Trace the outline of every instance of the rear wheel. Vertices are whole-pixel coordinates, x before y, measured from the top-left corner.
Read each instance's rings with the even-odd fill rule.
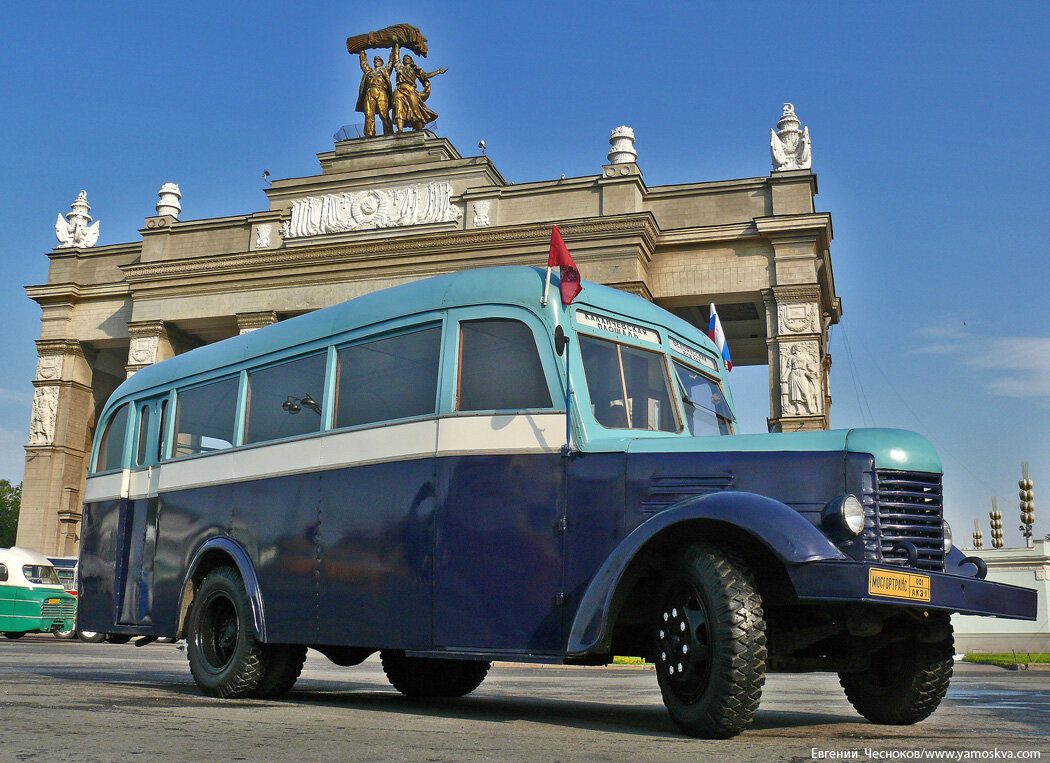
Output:
[[[25,632],[3,632],[3,635],[8,639],[12,640],[16,640],[22,638],[25,634]]]
[[[237,570],[231,567],[220,567],[210,572],[200,587],[191,608],[187,630],[187,655],[194,680],[205,695],[221,697],[243,697],[255,695],[263,679],[266,647],[255,638],[251,626],[251,607],[244,584]]]
[[[266,645],[264,649],[264,674],[253,695],[260,698],[276,698],[282,696],[291,690],[301,673],[307,654],[307,647],[298,645]]]
[[[87,643],[99,643],[106,639],[106,634],[90,631],[84,631],[77,629],[76,634],[77,638]]]
[[[401,651],[382,651],[381,656],[383,668],[388,679],[399,692],[410,697],[460,697],[471,693],[482,683],[492,663],[485,661],[406,657]]]
[[[916,640],[896,644],[876,654],[864,672],[839,673],[840,682],[848,699],[858,713],[873,723],[892,725],[910,725],[925,719],[935,711],[946,693],[953,671],[954,642],[950,635],[946,640],[935,643],[923,643]]]
[[[65,640],[73,639],[75,636],[75,627],[67,630],[63,630],[59,628],[52,629],[52,634],[56,639]]]
[[[740,733],[750,725],[759,704],[765,675],[766,641],[762,606],[751,573],[743,562],[732,554],[706,543],[692,546],[679,557],[678,565],[666,579],[654,628],[656,673],[664,701],[673,720],[686,734],[708,738],[728,738]]]

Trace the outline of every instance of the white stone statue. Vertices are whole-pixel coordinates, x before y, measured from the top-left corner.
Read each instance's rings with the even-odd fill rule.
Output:
[[[324,234],[459,220],[463,215],[463,210],[451,202],[452,186],[449,182],[433,181],[409,186],[353,192],[347,192],[291,200],[291,218],[282,224],[280,233],[285,240]]]
[[[780,171],[804,169],[811,169],[811,142],[807,127],[799,131],[800,121],[795,114],[794,107],[792,103],[785,103],[783,113],[777,125],[777,131],[771,130],[771,148],[773,171]]]
[[[35,388],[32,412],[29,445],[52,445],[54,441],[58,404],[59,388],[52,386]]]
[[[637,162],[637,152],[634,147],[635,139],[635,133],[631,127],[624,125],[613,129],[610,136],[611,149],[608,155],[608,162],[612,164],[633,163]]]
[[[163,185],[158,192],[159,199],[156,205],[157,215],[169,215],[177,219],[181,211],[181,192],[179,186],[174,183],[168,182]]]
[[[59,248],[70,247],[85,248],[94,246],[99,236],[100,222],[96,221],[93,225],[89,225],[92,219],[89,213],[90,206],[86,199],[86,191],[81,189],[77,198],[71,205],[71,212],[66,214],[65,219],[59,214],[56,221],[55,230],[59,243]]]

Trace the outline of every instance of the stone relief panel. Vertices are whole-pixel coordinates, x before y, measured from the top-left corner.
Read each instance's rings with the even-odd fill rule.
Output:
[[[490,225],[489,213],[491,208],[491,202],[486,200],[474,202],[472,206],[474,211],[473,224],[474,228],[481,227],[486,227]]]
[[[159,344],[159,336],[140,336],[131,339],[129,350],[128,363],[135,365],[148,365],[156,362]]]
[[[396,188],[367,190],[362,192],[346,192],[292,200],[290,219],[283,224],[280,231],[285,240],[325,234],[460,220],[464,212],[451,202],[452,188],[451,183],[435,181]]]
[[[790,342],[780,344],[781,411],[784,416],[804,416],[821,414],[823,408],[822,373],[817,342]]]
[[[59,390],[56,386],[36,387],[33,401],[29,445],[50,445],[54,443],[55,431],[57,417]]]
[[[272,246],[271,235],[273,226],[269,224],[258,225],[256,229],[255,249],[269,248]]]
[[[778,307],[778,324],[780,333],[818,333],[816,305],[811,303],[795,304],[780,303]]]
[[[37,369],[35,378],[38,380],[46,380],[57,379],[61,375],[63,356],[59,354],[48,354],[39,356]]]

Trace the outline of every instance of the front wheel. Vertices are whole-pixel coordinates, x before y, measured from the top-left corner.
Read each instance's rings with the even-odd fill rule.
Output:
[[[105,640],[106,634],[97,632],[78,630],[76,632],[76,636],[82,641],[88,643],[99,643]]]
[[[406,657],[401,651],[382,651],[381,656],[382,666],[389,681],[399,692],[409,697],[424,698],[440,698],[462,697],[472,692],[481,684],[490,668],[492,663],[485,661]]]
[[[255,639],[251,626],[251,607],[244,583],[235,568],[221,567],[210,572],[201,585],[191,608],[187,630],[187,655],[194,680],[205,695],[225,698],[253,696],[264,676],[265,646]]]
[[[935,643],[925,643],[915,640],[897,644],[874,655],[868,668],[861,672],[839,673],[839,679],[847,698],[858,713],[873,723],[892,725],[910,725],[925,719],[935,711],[946,693],[953,672],[954,641],[950,634],[946,639]]]
[[[57,628],[52,630],[52,634],[56,639],[65,640],[73,639],[75,636],[75,628],[64,630]]]
[[[674,722],[687,734],[707,738],[727,738],[737,735],[749,726],[758,707],[764,682],[767,651],[762,604],[749,569],[738,557],[711,544],[704,543],[692,546],[679,557],[677,565],[666,578],[653,630],[656,671],[664,702]]]

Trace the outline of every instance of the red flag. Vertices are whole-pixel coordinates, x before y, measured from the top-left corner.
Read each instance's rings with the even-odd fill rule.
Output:
[[[548,268],[556,266],[560,267],[560,288],[563,305],[569,305],[582,289],[580,274],[563,240],[558,227],[554,224],[552,231]]]

